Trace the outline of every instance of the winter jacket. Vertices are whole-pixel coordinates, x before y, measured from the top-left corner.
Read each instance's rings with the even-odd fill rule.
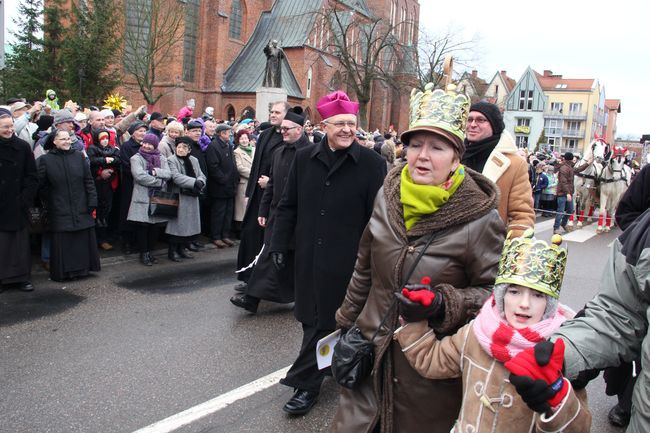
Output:
[[[647,209],[650,208],[650,164],[646,164],[636,176],[629,187],[624,194],[618,205],[615,216],[617,224],[624,230],[640,215]]]
[[[168,161],[172,181],[170,183],[172,192],[179,193],[178,217],[167,222],[166,233],[174,236],[187,237],[196,235],[201,232],[201,221],[199,201],[198,196],[188,195],[182,191],[193,190],[196,180],[199,179],[206,185],[206,177],[201,171],[198,160],[194,156],[189,156],[194,171],[195,177],[191,177],[186,173],[185,164],[178,156],[174,155],[168,159]]]
[[[500,193],[498,211],[504,222],[508,232],[512,231],[512,236],[519,236],[528,228],[533,228],[535,224],[535,213],[533,207],[532,189],[528,177],[528,163],[517,154],[518,150],[511,135],[507,131],[503,131],[496,146],[489,156],[482,171],[484,176],[496,183]]]
[[[540,415],[532,411],[525,403],[509,380],[510,373],[505,367],[482,348],[472,328],[473,321],[466,325],[455,334],[438,340],[425,321],[406,324],[394,334],[409,361],[424,378],[432,379],[463,378],[463,399],[460,413],[452,431],[454,433],[464,433],[470,431],[476,433],[508,432],[527,433],[545,433],[552,432],[575,433],[585,433],[590,431],[591,417],[587,403],[586,389],[575,391],[571,389],[552,416]]]
[[[462,397],[460,380],[426,380],[411,367],[392,337],[397,325],[397,307],[394,296],[431,234],[435,233],[433,240],[418,263],[408,283],[417,283],[425,276],[430,276],[433,286],[444,284],[440,289],[445,303],[445,318],[432,324],[440,335],[452,334],[475,316],[488,296],[494,281],[505,235],[505,227],[497,211],[498,195],[496,186],[482,175],[466,167],[466,177],[453,195],[437,212],[423,217],[407,232],[404,225],[403,207],[400,201],[400,173],[405,164],[401,163],[388,174],[375,202],[373,214],[363,234],[353,274],[343,301],[336,314],[337,327],[348,329],[356,324],[367,339],[372,338],[385,316],[387,325],[380,329],[374,341],[375,360],[372,375],[356,389],[341,388],[340,401],[331,431],[339,433],[370,433],[379,419],[382,423],[381,433],[448,433],[459,411]]]
[[[148,215],[149,206],[150,190],[165,187],[167,182],[172,176],[168,166],[167,160],[161,156],[161,167],[155,169],[155,175],[148,172],[146,160],[138,153],[131,157],[130,164],[131,172],[133,179],[133,189],[127,220],[131,221],[149,223],[151,224],[168,221],[166,218]]]
[[[548,180],[548,184],[546,188],[542,191],[544,193],[542,194],[552,195],[556,195],[557,185],[557,177],[555,173],[547,172],[549,173],[545,173]]]
[[[542,193],[543,190],[548,187],[549,182],[548,178],[545,173],[541,172],[537,175],[536,183],[534,187],[533,188],[533,192],[536,193]]]
[[[96,226],[91,212],[97,207],[97,195],[89,164],[82,153],[71,149],[64,151],[55,148],[39,158],[38,170],[39,180],[39,193],[48,210],[49,227],[55,232],[69,232],[87,229]]]
[[[88,148],[87,153],[90,164],[91,172],[96,181],[111,182],[118,177],[118,171],[121,163],[119,151],[117,148],[109,146],[104,147],[92,145]],[[103,179],[99,176],[102,171],[109,169],[113,170],[114,174],[108,179]],[[105,158],[113,158],[112,162],[107,162]]]
[[[579,372],[590,369],[600,369],[618,365],[622,362],[630,362],[639,356],[644,367],[634,388],[632,399],[633,411],[626,433],[645,433],[650,431],[650,369],[646,368],[650,362],[650,338],[648,331],[650,312],[650,209],[647,209],[634,221],[614,243],[610,250],[608,262],[601,278],[600,291],[585,307],[585,316],[565,323],[551,338],[563,338],[566,345],[565,354],[565,376],[570,379],[575,378]]]
[[[574,195],[574,163],[571,161],[563,161],[560,165],[558,170],[557,177],[558,181],[557,190],[557,196],[565,196],[568,194]]]
[[[175,140],[166,135],[165,134],[160,141],[158,148],[162,156],[169,160],[173,156],[175,155],[176,151]]]
[[[235,159],[235,163],[239,174],[239,180],[236,192],[234,208],[234,221],[243,221],[247,203],[247,199],[245,194],[250,175],[255,149],[253,148],[251,155],[250,155],[239,147],[238,147],[233,150],[233,155]]]
[[[235,163],[232,150],[227,142],[224,142],[217,138],[210,143],[205,152],[207,168],[208,184],[208,196],[214,198],[233,198],[239,181],[239,175]]]
[[[8,139],[0,138],[0,231],[18,231],[26,227],[28,222],[27,215],[27,209],[33,206],[34,198],[38,188],[38,181],[36,165],[29,144],[14,135]]]

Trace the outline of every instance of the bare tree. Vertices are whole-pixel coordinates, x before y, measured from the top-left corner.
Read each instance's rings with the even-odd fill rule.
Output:
[[[141,93],[148,104],[153,105],[166,93],[155,89],[156,81],[159,77],[161,67],[173,61],[173,57],[183,39],[185,8],[184,4],[178,0],[124,0],[125,4],[124,57],[125,72],[135,79]]]
[[[416,53],[417,83],[420,90],[424,90],[424,86],[428,83],[433,83],[435,88],[441,87],[443,78],[443,66],[446,55],[453,55],[456,66],[460,65],[467,66],[475,61],[475,48],[476,44],[474,40],[460,41],[456,33],[449,30],[442,34],[436,35],[420,27],[420,34]]]
[[[361,127],[366,129],[368,124],[367,113],[367,107],[372,95],[373,86],[379,81],[392,86],[395,79],[395,66],[399,63],[397,59],[406,51],[406,44],[400,43],[400,36],[404,30],[399,26],[406,26],[408,23],[391,23],[384,19],[376,17],[363,15],[338,0],[330,3],[317,17],[317,31],[323,32],[330,37],[325,37],[326,45],[323,49],[336,57],[339,61],[342,81],[350,91],[354,92],[359,103],[359,115]]]

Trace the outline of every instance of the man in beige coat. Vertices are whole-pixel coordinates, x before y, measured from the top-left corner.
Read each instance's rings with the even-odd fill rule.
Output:
[[[528,169],[526,161],[517,154],[518,149],[515,144],[512,135],[506,131],[501,112],[496,105],[486,102],[478,102],[471,106],[467,122],[466,137],[465,142],[466,150],[461,163],[481,173],[489,179],[496,183],[500,193],[498,211],[506,226],[508,232],[512,231],[512,236],[519,236],[528,228],[533,228],[535,223],[535,216],[531,186],[528,179]]]

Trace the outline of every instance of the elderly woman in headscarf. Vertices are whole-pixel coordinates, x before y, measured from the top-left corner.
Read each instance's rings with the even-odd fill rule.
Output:
[[[159,140],[155,134],[147,133],[143,138],[137,153],[131,157],[130,164],[134,185],[127,219],[137,225],[136,236],[141,263],[146,266],[150,266],[157,261],[151,254],[158,237],[158,224],[168,221],[167,219],[149,214],[150,192],[153,189],[166,187],[166,181],[172,177],[166,158],[160,155],[158,150]]]
[[[175,154],[168,158],[168,162],[171,173],[173,185],[172,191],[179,193],[178,217],[167,222],[166,231],[169,243],[168,258],[173,261],[178,261],[182,258],[193,258],[187,250],[190,244],[201,231],[201,221],[199,197],[206,184],[206,176],[201,170],[199,162],[195,157],[190,155],[192,140],[188,137],[177,137]]]
[[[13,119],[10,111],[0,107],[0,164],[2,168],[0,172],[0,264],[0,292],[7,286],[14,286],[25,291],[34,290],[31,281],[31,259],[29,238],[27,209],[33,205],[33,200],[38,186],[38,182],[35,161],[29,144],[15,135],[13,125]]]
[[[475,316],[489,295],[494,281],[506,229],[497,212],[498,196],[496,186],[482,175],[459,164],[464,152],[464,131],[469,105],[468,99],[451,91],[434,90],[430,83],[423,93],[414,91],[411,98],[410,128],[400,138],[407,145],[406,162],[399,162],[388,174],[376,199],[373,213],[360,242],[357,261],[344,301],[336,314],[337,325],[345,331],[355,326],[367,340],[374,340],[374,361],[372,373],[353,389],[341,388],[340,402],[332,427],[333,432],[367,433],[372,432],[449,433],[460,409],[462,384],[460,379],[442,380],[424,379],[412,368],[392,336],[398,325],[396,294],[404,285],[421,282],[436,293],[436,302],[423,314],[439,337],[451,335]]]

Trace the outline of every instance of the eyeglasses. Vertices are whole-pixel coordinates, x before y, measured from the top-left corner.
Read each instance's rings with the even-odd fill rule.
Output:
[[[341,129],[345,127],[346,126],[351,129],[356,128],[356,121],[341,121],[331,122],[325,121],[324,123],[331,125],[339,129]]]
[[[474,122],[478,125],[482,125],[489,121],[485,118],[481,117],[473,118],[475,117],[468,117],[467,121],[467,125],[469,125]]]
[[[299,126],[296,126],[292,127],[280,127],[280,131],[282,132],[286,132],[293,129],[299,128]]]

